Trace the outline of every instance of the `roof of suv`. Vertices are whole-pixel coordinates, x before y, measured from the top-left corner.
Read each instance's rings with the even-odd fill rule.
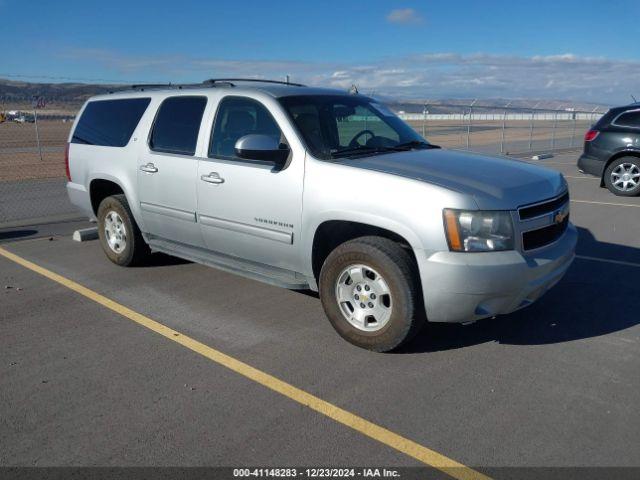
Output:
[[[640,102],[636,103],[632,103],[627,105],[614,107],[611,108],[596,122],[595,127],[600,128],[607,126],[608,127],[621,127],[618,125],[612,124],[613,121],[624,112],[636,110],[640,110]]]
[[[235,94],[241,94],[258,91],[262,92],[277,98],[300,95],[351,95],[345,90],[313,87],[309,87],[302,85],[281,83],[263,83],[259,81],[244,81],[238,80],[231,84],[223,82],[210,84],[176,85],[150,85],[148,86],[142,85],[121,90],[115,90],[109,94],[99,95],[95,97],[106,98],[117,96],[147,96],[152,93],[164,94],[171,93],[183,93],[198,94],[209,93],[213,90],[220,89],[231,91]]]

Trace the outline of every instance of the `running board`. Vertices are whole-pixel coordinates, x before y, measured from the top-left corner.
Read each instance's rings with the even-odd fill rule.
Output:
[[[265,283],[284,288],[296,290],[311,288],[305,277],[298,273],[242,259],[192,246],[179,243],[153,236],[148,236],[148,243],[152,250],[188,260],[197,263],[209,266]]]

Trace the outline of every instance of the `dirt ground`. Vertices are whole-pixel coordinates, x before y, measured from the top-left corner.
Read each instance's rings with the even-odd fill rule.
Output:
[[[25,123],[5,122],[0,125],[0,181],[11,181],[31,179],[56,178],[65,176],[64,157],[64,149],[72,123],[68,122],[43,120],[38,122],[38,131],[42,152],[41,159],[36,140],[36,129],[34,123]]]

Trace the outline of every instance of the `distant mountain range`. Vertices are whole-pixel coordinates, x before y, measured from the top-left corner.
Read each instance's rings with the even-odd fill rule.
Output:
[[[34,97],[44,97],[47,105],[55,106],[56,110],[63,110],[75,111],[89,96],[125,89],[126,85],[91,84],[81,83],[35,83],[0,79],[0,109],[7,108],[29,108]],[[518,99],[482,99],[476,101],[476,106],[482,106],[497,110],[508,104],[512,107],[531,108],[537,104],[537,108],[550,109],[559,109],[572,108],[576,110],[591,111],[596,108],[601,112],[607,109],[607,105],[584,102],[576,102],[557,100]],[[462,106],[471,104],[474,99],[445,99],[418,101],[405,101],[397,98],[377,97],[388,105],[394,110],[409,113],[422,113],[425,102],[430,113],[445,113],[460,112]]]
[[[113,85],[106,85],[75,83],[33,83],[0,79],[0,100],[13,103],[28,101],[30,102],[34,96],[43,96],[49,102],[74,102],[81,103],[86,100],[90,96],[110,91],[117,87]]]

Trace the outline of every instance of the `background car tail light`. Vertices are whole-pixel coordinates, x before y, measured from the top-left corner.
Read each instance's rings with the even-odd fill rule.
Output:
[[[593,141],[599,134],[600,132],[597,130],[590,130],[585,133],[584,141],[587,142]]]
[[[71,181],[70,169],[69,166],[69,148],[70,144],[68,143],[67,142],[65,149],[64,159],[65,161],[65,168],[66,176],[69,181]]]

